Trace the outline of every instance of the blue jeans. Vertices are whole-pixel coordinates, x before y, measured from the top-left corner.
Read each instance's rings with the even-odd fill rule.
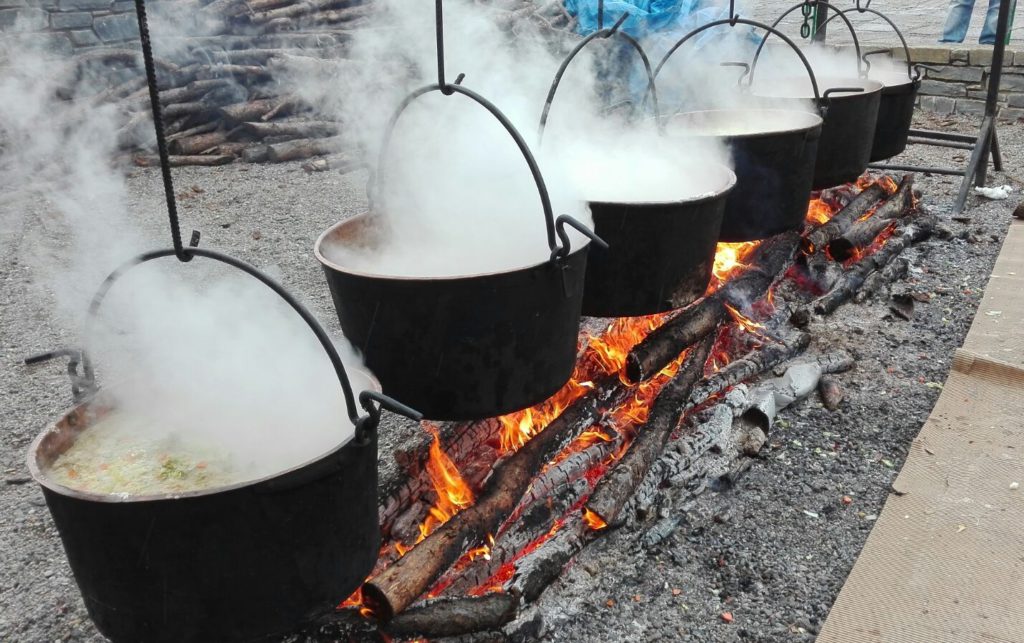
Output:
[[[968,29],[975,0],[950,0],[949,11],[940,42],[963,43]],[[991,44],[995,43],[1000,0],[989,0],[988,7],[979,41],[980,44]]]

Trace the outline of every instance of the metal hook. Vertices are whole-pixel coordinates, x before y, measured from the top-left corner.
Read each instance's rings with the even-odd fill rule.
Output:
[[[562,214],[557,217],[555,222],[556,232],[561,242],[559,246],[552,250],[550,258],[553,260],[563,258],[568,255],[570,251],[571,241],[565,228],[566,223],[572,227],[603,249],[608,249],[609,245],[598,235],[576,219],[567,214]]]

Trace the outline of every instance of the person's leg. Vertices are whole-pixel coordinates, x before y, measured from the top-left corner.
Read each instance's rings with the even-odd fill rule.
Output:
[[[982,44],[995,44],[999,10],[1000,6],[1000,0],[989,0],[988,8],[979,41]]]
[[[963,42],[969,26],[971,15],[976,0],[950,0],[949,9],[942,36],[938,42],[959,43]]]

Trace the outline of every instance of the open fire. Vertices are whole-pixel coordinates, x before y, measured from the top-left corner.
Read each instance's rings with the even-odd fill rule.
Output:
[[[611,320],[599,334],[581,334],[577,364],[569,382],[551,398],[533,407],[469,426],[477,444],[487,448],[459,448],[448,452],[439,427],[423,424],[431,439],[421,466],[411,474],[421,480],[421,492],[405,502],[405,515],[422,515],[414,529],[400,523],[397,510],[382,513],[385,540],[372,581],[457,515],[473,505],[497,466],[612,381],[624,391],[605,412],[599,414],[536,469],[522,499],[485,534],[454,558],[420,595],[427,597],[475,597],[507,591],[522,562],[572,526],[570,537],[588,538],[609,527],[609,520],[587,504],[597,485],[625,454],[651,417],[651,410],[663,389],[677,375],[692,349],[687,349],[645,381],[633,382],[626,376],[627,357],[642,341],[681,312]],[[777,302],[776,290],[785,279],[778,279],[754,301],[723,301],[724,312],[701,372],[707,379],[748,350],[772,344],[784,348],[784,338],[777,336],[781,320],[793,312]],[[886,176],[876,181],[865,177],[856,184],[824,191],[809,203],[805,233],[820,229],[871,185],[879,186],[883,204],[874,203],[850,224],[868,221],[908,188]],[[719,244],[708,297],[748,271],[757,270],[756,257],[762,242]],[[894,216],[869,243],[856,247],[843,264],[852,272],[864,258],[875,254],[900,231],[901,219]],[[340,607],[357,607],[365,617],[372,614],[360,589]],[[816,280],[807,267],[782,271],[788,277],[801,273],[795,287]],[[417,514],[414,506],[425,498],[431,498]],[[829,291],[832,284],[817,284],[817,291]],[[725,391],[708,396],[704,402],[717,400]]]

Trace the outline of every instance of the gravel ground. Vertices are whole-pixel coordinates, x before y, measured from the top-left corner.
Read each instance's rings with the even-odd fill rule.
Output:
[[[917,182],[926,202],[957,237],[913,248],[912,289],[934,294],[910,322],[893,319],[882,304],[845,307],[825,322],[812,325],[816,351],[844,348],[859,357],[856,370],[840,377],[848,399],[832,414],[811,399],[784,413],[761,457],[733,490],[707,493],[672,510],[684,519],[669,540],[647,552],[638,545],[639,532],[623,528],[590,546],[538,602],[546,640],[812,641],[860,550],[912,440],[940,392],[930,382],[942,382],[973,317],[1018,196],[998,203],[971,198],[965,217],[951,219],[950,206],[959,178],[921,175]],[[34,233],[60,237],[47,203],[0,203],[0,254],[2,371],[3,433],[0,456],[5,481],[0,487],[0,641],[102,641],[88,619],[39,489],[29,479],[24,460],[31,439],[71,403],[67,380],[57,364],[29,369],[20,364],[24,356],[65,344],[67,324],[53,318],[54,298],[34,281],[22,244]],[[205,246],[222,249],[263,267],[272,267],[332,330],[338,329],[322,274],[310,251],[316,236],[332,222],[362,210],[365,175],[306,174],[298,164],[175,169],[178,191],[199,187],[180,203],[184,229],[202,229]],[[127,182],[140,223],[155,240],[164,236],[159,173],[133,169]],[[992,175],[991,183],[1023,185],[1013,173],[1024,160],[1024,126],[1001,130],[1007,173]],[[396,475],[389,451],[418,428],[393,421],[382,430],[381,468],[384,481]],[[900,161],[943,165],[966,162],[962,152],[919,146]],[[971,132],[974,121],[921,116],[919,126]],[[27,217],[12,217],[14,207],[27,209]],[[726,610],[735,616],[731,625],[721,621]],[[849,507],[840,503],[843,494],[854,499]]]

